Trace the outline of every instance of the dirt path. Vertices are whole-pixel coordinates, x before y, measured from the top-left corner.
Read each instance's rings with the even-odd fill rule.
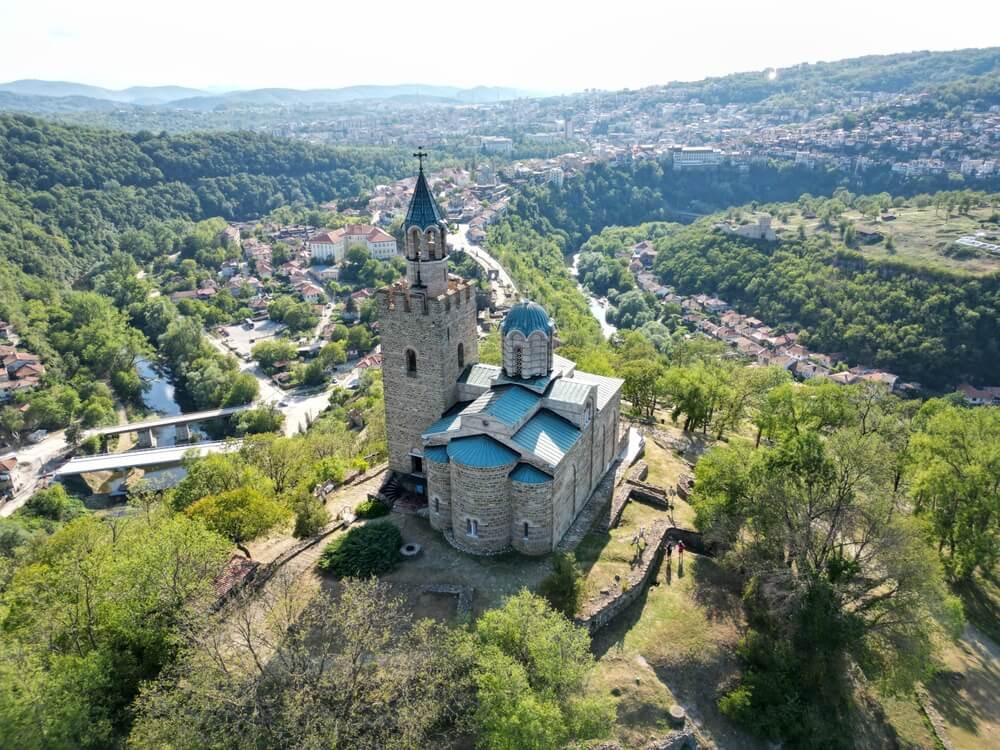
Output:
[[[946,730],[956,750],[971,750],[990,747],[1000,747],[1000,646],[972,624],[967,624],[960,640],[943,654],[944,670],[940,672],[926,685],[932,703],[946,723]]]

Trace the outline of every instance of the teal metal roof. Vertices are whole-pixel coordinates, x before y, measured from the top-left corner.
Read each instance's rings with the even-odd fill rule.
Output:
[[[580,371],[576,371],[574,375],[574,379],[582,382],[598,385],[597,406],[598,410],[602,409],[620,389],[624,381],[620,379],[588,373]]]
[[[449,462],[446,446],[429,446],[424,448],[424,457],[427,459],[435,462],[444,464]]]
[[[517,453],[489,437],[481,435],[454,439],[447,445],[447,453],[449,458],[460,464],[480,468],[488,468],[501,466],[515,462],[518,457]]]
[[[497,366],[478,363],[467,366],[460,377],[458,382],[474,386],[489,387],[496,376],[500,374],[501,368]]]
[[[513,442],[553,465],[558,464],[579,438],[582,432],[568,421],[549,411],[543,409],[528,421],[513,437]]]
[[[453,431],[459,429],[460,423],[461,412],[457,410],[452,413],[445,416],[433,423],[423,431],[423,434],[429,434]]]
[[[421,166],[414,191],[405,219],[405,226],[407,230],[414,226],[423,229],[443,221],[444,217],[428,187],[422,167]]]
[[[552,379],[551,375],[538,376],[528,379],[508,376],[502,369],[495,381],[495,385],[513,384],[533,390],[539,393],[543,393],[549,385]]]
[[[539,484],[552,481],[554,478],[529,464],[525,463],[519,463],[509,475],[511,480],[526,484]]]
[[[532,411],[541,399],[539,395],[518,386],[509,386],[488,391],[471,403],[462,413],[467,414],[481,414],[493,417],[507,425],[512,427],[517,424]]]
[[[546,398],[555,401],[573,404],[582,406],[586,401],[590,394],[594,384],[574,379],[558,378],[551,386],[546,394]]]
[[[505,317],[501,325],[501,334],[506,334],[511,331],[517,330],[527,336],[537,330],[543,331],[546,335],[550,335],[554,326],[548,314],[542,306],[536,303],[528,301],[520,301],[513,306]]]

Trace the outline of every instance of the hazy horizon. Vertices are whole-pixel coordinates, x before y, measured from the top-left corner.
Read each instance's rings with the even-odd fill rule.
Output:
[[[455,0],[439,0],[417,6],[389,0],[376,17],[369,7],[315,7],[301,0],[291,0],[278,6],[259,3],[200,3],[178,0],[166,16],[120,0],[73,4],[58,0],[38,0],[32,3],[0,4],[0,81],[31,79],[78,82],[110,89],[170,85],[214,91],[266,88],[338,88],[357,85],[399,85],[400,81],[453,87],[500,86],[547,93],[631,88],[804,63],[919,50],[947,50],[996,45],[1000,8],[971,0],[954,0],[943,15],[927,3],[892,0],[877,4],[845,0],[830,14],[787,0],[766,0],[753,6],[713,0],[686,7],[651,6],[639,0],[623,0],[604,13],[577,6],[569,10],[516,0],[502,6],[474,6]],[[912,24],[913,17],[933,12],[933,24]]]

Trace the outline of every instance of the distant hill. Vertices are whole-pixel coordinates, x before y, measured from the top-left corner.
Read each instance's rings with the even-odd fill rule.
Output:
[[[534,96],[531,92],[510,88],[484,86],[469,88],[412,84],[375,86],[364,85],[327,89],[266,88],[215,94],[200,90],[176,86],[138,86],[120,90],[114,90],[72,82],[33,80],[26,79],[0,84],[0,93],[28,99],[0,98],[0,107],[33,111],[70,111],[84,109],[107,109],[101,102],[112,102],[141,106],[165,106],[178,109],[207,110],[233,105],[284,107],[336,104],[362,100],[388,100],[403,97],[415,101],[425,97],[430,101],[454,103],[486,103]],[[54,99],[72,99],[55,106],[34,100],[39,97]]]
[[[197,89],[175,86],[138,86],[120,90],[114,90],[72,82],[23,79],[16,81],[0,84],[0,91],[25,96],[56,97],[85,97],[91,99],[146,105],[154,105],[163,104],[174,100],[209,94]]]
[[[169,107],[201,109],[231,104],[244,104],[260,106],[283,106],[324,105],[363,100],[381,100],[405,97],[416,99],[423,97],[433,100],[467,103],[485,103],[533,96],[530,92],[511,88],[491,87],[463,88],[417,84],[397,85],[361,85],[330,89],[312,89],[270,88],[231,92],[215,96],[201,96],[177,100],[169,103]]]

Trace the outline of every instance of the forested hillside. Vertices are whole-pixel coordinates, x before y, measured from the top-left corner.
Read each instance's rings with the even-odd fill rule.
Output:
[[[196,220],[217,216],[229,219],[249,219],[286,205],[309,204],[362,193],[380,182],[401,177],[408,167],[403,152],[380,149],[338,149],[248,133],[214,133],[167,136],[144,132],[128,134],[65,126],[23,116],[0,116],[0,254],[30,273],[70,278],[116,247],[122,231],[173,219]]]
[[[848,246],[838,235],[788,238],[778,244],[742,240],[711,232],[710,226],[721,214],[692,227],[671,232],[656,243],[660,253],[655,269],[663,280],[685,294],[714,293],[771,324],[801,331],[815,350],[841,353],[854,362],[876,365],[932,387],[954,386],[966,379],[991,383],[1000,369],[1000,346],[995,323],[1000,317],[1000,278],[995,274],[973,276],[893,258],[873,259]],[[533,283],[528,273],[528,292],[541,291],[544,303],[559,312],[576,293],[571,284],[560,292],[549,267],[552,244],[569,253],[606,227],[669,219],[690,219],[698,212],[742,204],[782,210],[770,201],[796,200],[803,193],[838,195],[834,200],[808,199],[824,222],[836,229],[842,213],[854,203],[868,211],[868,203],[893,200],[891,196],[859,196],[837,187],[844,175],[794,167],[758,167],[743,175],[728,171],[676,173],[654,162],[644,162],[632,167],[597,165],[559,187],[531,187],[515,200],[513,214],[493,233],[502,259],[517,272],[518,266],[533,265],[545,272]],[[985,199],[981,194],[953,193],[947,211],[959,211],[958,202]],[[638,327],[658,317],[651,297],[648,316],[630,315]],[[624,280],[631,289],[631,275],[622,267],[622,273],[603,275]],[[631,291],[629,300],[643,305],[641,294]],[[932,198],[923,194],[913,200],[928,205]],[[581,271],[589,274],[593,268],[581,261]],[[549,239],[546,244],[536,240],[537,233]]]
[[[722,104],[733,103],[759,103],[771,97],[793,99],[799,106],[816,98],[829,98],[843,92],[856,91],[883,92],[904,92],[924,89],[929,85],[947,83],[992,72],[1000,66],[1000,47],[939,52],[921,51],[888,55],[874,55],[831,62],[805,63],[777,70],[774,79],[763,78],[758,71],[738,73],[691,83],[675,83],[664,87],[666,94],[674,98],[696,97],[703,101]]]

